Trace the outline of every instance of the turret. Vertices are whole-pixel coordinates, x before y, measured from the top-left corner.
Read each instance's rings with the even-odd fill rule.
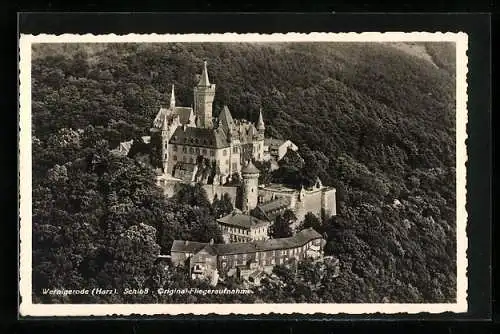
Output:
[[[168,150],[169,130],[169,126],[167,117],[167,113],[165,111],[164,116],[164,118],[161,129],[161,151],[160,149],[161,154],[162,168],[164,173],[168,172],[167,171],[168,157]]]
[[[174,84],[172,84],[172,88],[170,100],[170,109],[173,110],[175,109],[175,99]]]
[[[197,121],[196,122],[196,126],[200,128],[213,128],[212,111],[212,106],[215,94],[215,84],[211,84],[209,80],[207,68],[207,62],[205,61],[202,73],[200,79],[198,83],[194,88],[194,109]]]
[[[263,160],[264,154],[264,149],[265,125],[263,119],[262,113],[262,109],[260,109],[259,112],[259,117],[256,126],[257,133],[255,139],[257,140],[256,145],[256,152],[255,156],[256,160],[261,161]]]
[[[257,122],[256,127],[258,131],[258,132],[263,134],[265,130],[265,125],[263,119],[262,113],[262,109],[260,109],[259,113],[259,117]]]
[[[242,198],[242,213],[248,213],[257,206],[258,200],[258,181],[260,172],[250,160],[248,163],[241,171],[243,181]]]

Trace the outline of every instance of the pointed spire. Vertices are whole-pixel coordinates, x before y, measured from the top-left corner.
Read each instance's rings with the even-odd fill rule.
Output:
[[[202,74],[199,81],[198,86],[210,86],[210,82],[208,76],[207,66],[207,62],[205,60],[204,62],[204,66]]]
[[[264,130],[265,128],[265,127],[262,114],[262,108],[260,108],[258,121],[257,124],[257,130]]]
[[[234,125],[234,121],[227,105],[226,104],[223,108],[223,109],[219,115],[219,125],[221,125],[225,128],[224,129],[229,131],[232,130],[232,129]]]
[[[173,110],[175,107],[175,91],[174,84],[172,84],[172,88],[170,102],[170,108]]]

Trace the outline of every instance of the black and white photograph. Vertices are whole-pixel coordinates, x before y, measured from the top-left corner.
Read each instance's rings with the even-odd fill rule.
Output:
[[[20,216],[20,277],[21,315],[188,314],[344,313],[459,312],[467,310],[466,210],[465,206],[467,34],[459,33],[386,33],[348,34],[320,33],[316,34],[122,35],[23,35],[20,42]]]

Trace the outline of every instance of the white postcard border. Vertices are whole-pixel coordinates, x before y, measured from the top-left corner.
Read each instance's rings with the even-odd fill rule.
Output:
[[[467,59],[468,37],[465,33],[422,32],[402,33],[404,32],[326,33],[312,33],[262,34],[238,34],[234,33],[216,34],[136,34],[118,35],[114,34],[98,35],[87,34],[37,35],[21,35],[19,42],[19,100],[20,104],[19,117],[19,162],[20,204],[19,208],[20,226],[19,274],[20,316],[78,316],[145,315],[206,315],[213,314],[222,315],[313,314],[395,314],[399,313],[414,314],[419,313],[466,312],[468,308],[467,297],[467,242],[466,227],[467,222],[466,199],[466,170],[467,152],[466,148],[467,102]],[[32,206],[31,180],[32,174],[31,127],[31,45],[37,43],[86,43],[205,42],[382,42],[456,42],[456,174],[457,292],[457,303],[437,304],[241,304],[32,304],[32,237],[31,232]]]

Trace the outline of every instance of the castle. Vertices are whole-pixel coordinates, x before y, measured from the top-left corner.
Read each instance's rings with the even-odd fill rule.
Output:
[[[223,184],[235,174],[240,174],[243,161],[251,160],[262,161],[264,157],[264,136],[265,128],[261,110],[256,125],[246,120],[234,120],[228,107],[224,107],[215,123],[212,113],[212,106],[214,99],[216,85],[210,82],[207,69],[207,63],[205,62],[198,84],[194,88],[194,108],[176,106],[174,85],[172,89],[169,107],[162,107],[155,118],[151,130],[151,141],[157,143],[158,158],[157,165],[161,166],[164,173],[183,180],[197,182]]]
[[[288,140],[279,140],[265,137],[265,126],[261,109],[256,124],[243,120],[234,119],[228,107],[224,106],[217,119],[213,118],[212,111],[216,85],[210,82],[205,61],[199,81],[194,88],[194,108],[176,106],[174,86],[172,86],[169,107],[161,107],[154,120],[151,130],[151,145],[158,154],[157,166],[161,166],[162,173],[158,177],[158,183],[168,197],[176,193],[176,186],[180,183],[202,183],[210,202],[228,193],[233,205],[242,211],[230,217],[216,217],[229,242],[238,242],[263,239],[262,233],[264,222],[272,222],[280,214],[290,208],[295,214],[300,222],[309,211],[319,217],[336,215],[336,188],[323,186],[319,178],[312,188],[292,189],[280,184],[259,184],[260,172],[252,161],[280,160],[288,150],[297,151],[297,146]],[[237,174],[242,185],[226,185]],[[251,218],[251,213],[259,215]]]
[[[179,184],[201,184],[211,204],[215,198],[222,198],[227,194],[235,210],[227,215],[215,218],[225,240],[225,244],[203,243],[186,240],[174,240],[171,250],[171,259],[173,264],[188,265],[192,278],[207,277],[216,285],[220,274],[224,277],[235,275],[256,282],[263,272],[270,272],[275,265],[284,264],[291,260],[300,260],[306,258],[322,258],[325,240],[319,233],[311,229],[303,230],[288,238],[270,239],[268,231],[278,215],[290,209],[297,218],[295,224],[303,220],[306,214],[310,212],[319,217],[336,215],[336,188],[324,186],[319,179],[310,188],[293,189],[281,184],[259,184],[260,171],[253,162],[271,161],[271,170],[277,168],[278,162],[290,151],[298,151],[298,147],[289,140],[265,138],[265,126],[261,109],[256,123],[233,118],[228,107],[224,106],[218,117],[214,119],[212,112],[216,86],[209,79],[206,62],[204,62],[202,73],[194,91],[194,108],[176,106],[174,85],[172,88],[169,107],[161,107],[153,122],[150,140],[152,155],[156,157],[155,165],[162,170],[157,180],[167,197],[174,195]],[[231,183],[232,178],[237,176],[239,182]]]

